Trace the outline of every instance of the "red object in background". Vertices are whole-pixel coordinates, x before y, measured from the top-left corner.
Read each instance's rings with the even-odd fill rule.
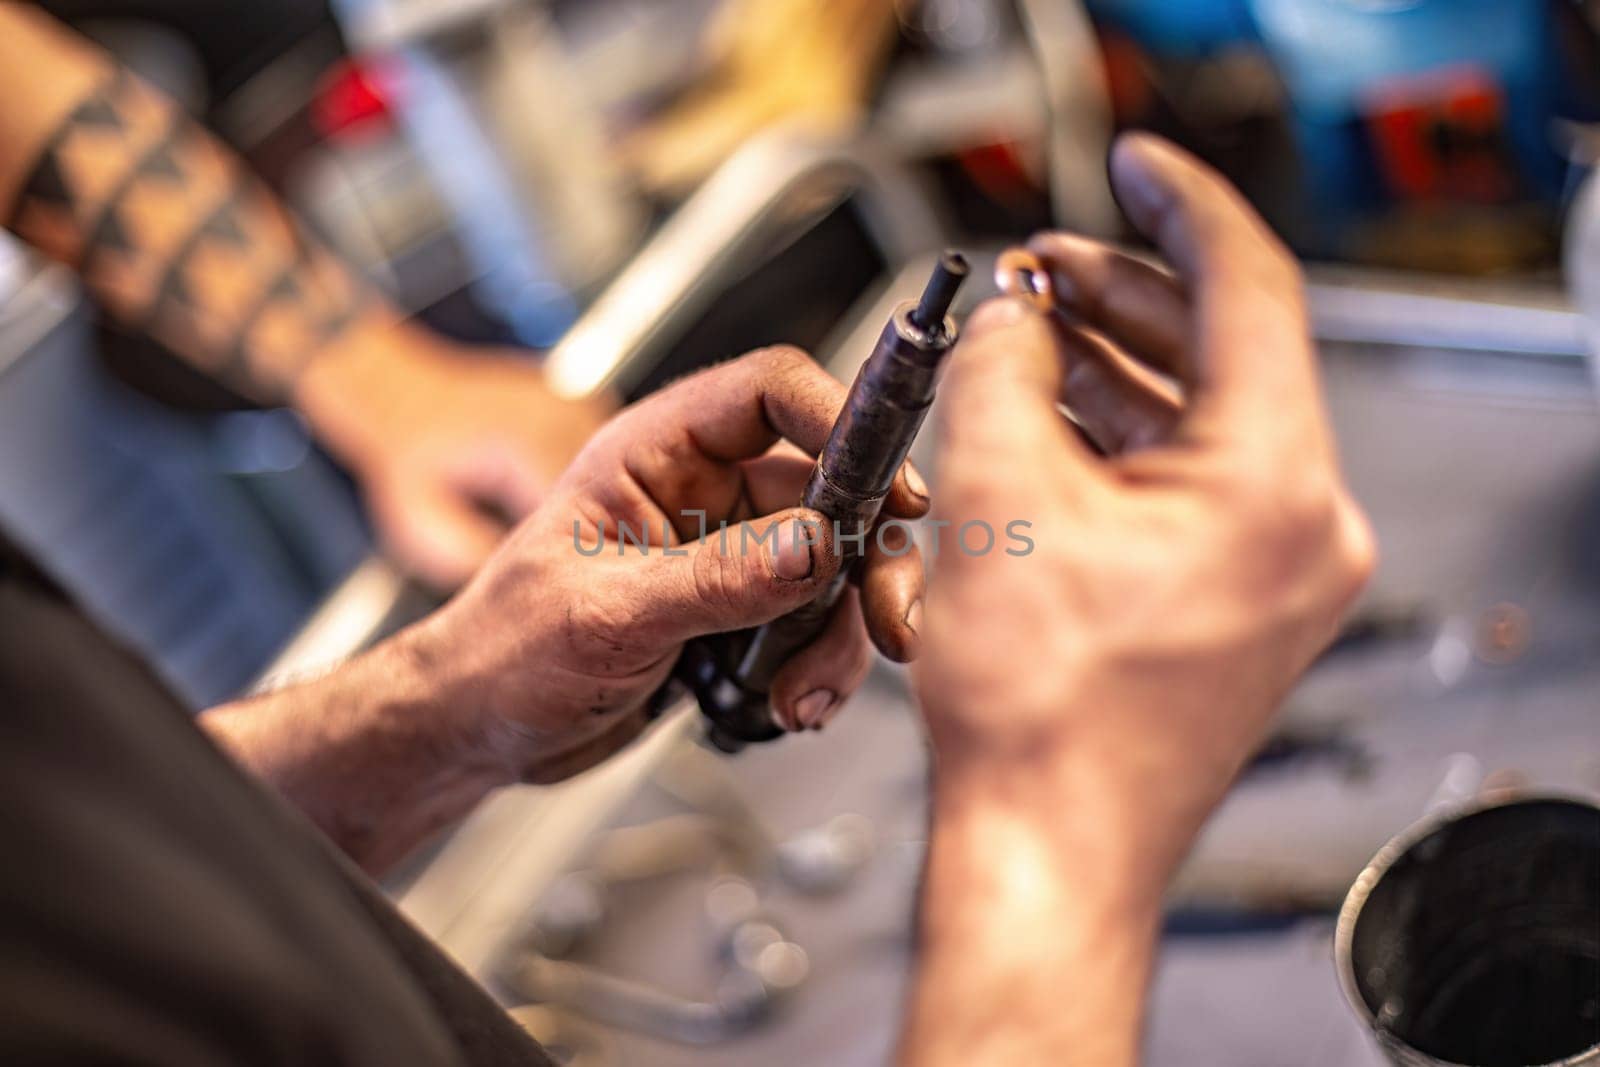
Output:
[[[1504,134],[1504,100],[1499,86],[1485,73],[1474,68],[1453,68],[1384,83],[1367,96],[1365,113],[1380,171],[1391,193],[1402,199],[1495,203],[1509,200],[1516,193],[1516,183]]]
[[[1131,37],[1114,31],[1102,31],[1098,37],[1105,74],[1106,88],[1117,128],[1139,125],[1147,121],[1155,109],[1156,96],[1145,53]]]
[[[1040,184],[1031,175],[1017,145],[1011,141],[977,146],[961,151],[957,157],[961,167],[977,188],[1000,204],[1011,206],[1027,201],[1039,194]]]
[[[321,78],[312,99],[310,113],[312,123],[319,137],[330,140],[350,139],[388,130],[390,126],[390,103],[394,79],[385,77],[382,65],[366,64],[353,60],[342,60],[331,67]]]
[[[964,150],[957,155],[957,160],[969,180],[991,200],[1011,208],[1029,202],[1040,195],[1040,185],[1035,179],[1016,145],[1008,140],[994,144],[984,144]]]

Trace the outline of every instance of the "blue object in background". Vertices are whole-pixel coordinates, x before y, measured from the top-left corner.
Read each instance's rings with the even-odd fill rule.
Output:
[[[1360,120],[1373,92],[1386,83],[1449,70],[1477,70],[1500,89],[1505,107],[1504,128],[1514,166],[1533,194],[1552,200],[1561,193],[1566,166],[1549,141],[1549,122],[1556,112],[1560,69],[1546,0],[1249,0],[1260,40],[1288,87],[1297,141],[1307,165],[1308,199],[1331,219],[1369,205],[1384,197]]]
[[[1123,30],[1156,59],[1194,60],[1237,47],[1259,47],[1267,56],[1286,87],[1291,124],[1303,167],[1303,199],[1311,243],[1328,247],[1347,222],[1392,200],[1393,193],[1380,171],[1366,119],[1375,95],[1401,82],[1447,72],[1473,71],[1494,87],[1501,99],[1506,162],[1525,198],[1557,203],[1570,186],[1569,167],[1551,141],[1551,120],[1573,105],[1574,87],[1565,83],[1551,0],[1088,0],[1088,8],[1099,23]],[[1600,101],[1578,102],[1579,119],[1600,116]]]
[[[1255,38],[1255,30],[1245,0],[1088,0],[1087,8],[1097,22],[1120,28],[1156,55],[1193,59]]]

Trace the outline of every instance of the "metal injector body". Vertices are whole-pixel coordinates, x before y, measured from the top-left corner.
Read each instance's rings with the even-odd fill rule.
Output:
[[[836,576],[815,600],[761,627],[702,639],[689,645],[675,673],[693,692],[708,722],[707,739],[723,752],[738,752],[745,744],[774,740],[785,732],[774,721],[769,698],[771,682],[782,665],[821,634],[870,536],[890,487],[911,448],[933,400],[942,363],[956,341],[956,325],[947,312],[969,269],[963,256],[948,251],[941,256],[919,302],[904,301],[895,310],[854,381],[802,496],[801,505],[821,513],[831,526],[840,566]]]

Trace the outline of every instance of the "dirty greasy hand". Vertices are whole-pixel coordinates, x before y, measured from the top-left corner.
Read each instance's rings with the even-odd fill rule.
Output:
[[[840,566],[831,530],[820,514],[794,506],[845,397],[846,387],[797,349],[779,347],[756,352],[690,377],[618,414],[589,442],[533,515],[514,532],[457,599],[424,624],[423,653],[450,664],[451,689],[478,720],[474,727],[505,751],[525,780],[545,781],[575,773],[619,748],[644,728],[646,702],[665,680],[687,639],[762,624],[814,599]],[[856,585],[847,590],[824,633],[779,671],[770,694],[777,717],[788,729],[821,728],[863,679],[870,665],[869,641],[893,659],[908,661],[917,651],[922,579],[921,557],[906,538],[872,538]],[[922,516],[929,504],[920,477],[903,467],[886,501],[885,515],[907,519]]]

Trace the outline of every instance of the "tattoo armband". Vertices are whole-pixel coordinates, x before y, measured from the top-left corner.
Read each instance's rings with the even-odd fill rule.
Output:
[[[366,285],[327,249],[306,237],[263,185],[240,168],[228,150],[158,94],[120,70],[69,114],[50,140],[19,196],[10,226],[23,239],[77,270],[95,301],[124,327],[147,333],[196,367],[248,396],[268,403],[283,401],[298,374],[356,319],[367,299]]]

